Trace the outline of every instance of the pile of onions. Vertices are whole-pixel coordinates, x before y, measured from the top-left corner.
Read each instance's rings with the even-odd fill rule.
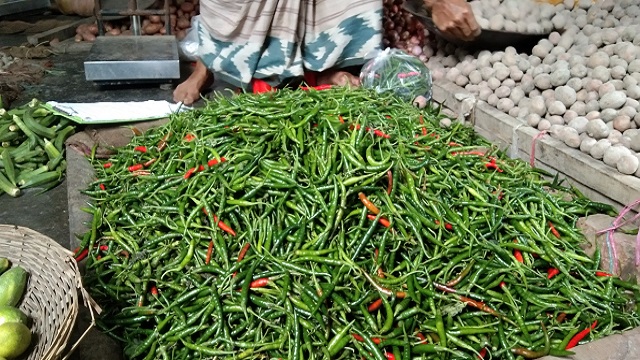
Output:
[[[170,16],[171,34],[174,34],[179,41],[185,37],[187,29],[191,28],[191,19],[199,13],[199,0],[173,0],[170,6]],[[141,31],[142,35],[166,35],[165,16],[152,15],[143,17],[141,23]],[[106,36],[133,35],[129,18],[118,21],[104,22]],[[93,42],[98,34],[98,28],[95,22],[94,24],[84,24],[77,27],[75,41],[77,42],[86,41]],[[154,6],[161,9],[164,3],[160,1]]]
[[[384,12],[383,25],[384,32],[383,39],[384,48],[388,47],[401,49],[415,56],[421,57],[421,60],[426,61],[426,55],[423,54],[423,48],[428,41],[426,32],[423,24],[415,17],[403,8],[404,0],[383,0],[384,7],[382,12]]]

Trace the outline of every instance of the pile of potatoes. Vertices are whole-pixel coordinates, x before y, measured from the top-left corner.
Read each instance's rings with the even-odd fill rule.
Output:
[[[191,28],[191,19],[199,13],[199,0],[174,0],[170,6],[170,16],[171,34],[174,34],[179,41],[185,37],[187,29]],[[165,35],[166,31],[165,20],[164,16],[153,15],[143,17],[141,25],[142,35]],[[117,21],[105,21],[105,36],[133,35],[129,18]],[[91,24],[82,24],[77,27],[75,39],[76,42],[86,41],[93,42],[98,34],[98,28],[96,23]],[[162,8],[162,4],[157,4],[156,8]]]
[[[426,62],[435,79],[445,78],[466,89],[480,99],[540,130],[545,130],[568,146],[577,149],[615,168],[621,173],[640,175],[640,4],[632,0],[605,0],[594,3],[590,0],[569,1],[555,5],[551,21],[556,31],[536,45],[530,54],[519,53],[513,48],[495,52],[484,51],[472,54],[450,44],[438,43],[429,51],[436,54]]]
[[[548,33],[555,27],[563,24],[554,24],[552,21],[556,12],[554,5],[547,3],[541,3],[536,0],[476,0],[469,3],[479,26],[483,29],[506,31],[524,33]]]

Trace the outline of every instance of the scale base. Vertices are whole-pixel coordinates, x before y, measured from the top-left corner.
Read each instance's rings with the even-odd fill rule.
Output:
[[[97,37],[84,63],[84,67],[86,80],[104,84],[115,83],[121,84],[128,83],[148,83],[152,82],[161,83],[180,78],[180,66],[177,41],[174,36],[168,35],[166,36],[101,36]]]

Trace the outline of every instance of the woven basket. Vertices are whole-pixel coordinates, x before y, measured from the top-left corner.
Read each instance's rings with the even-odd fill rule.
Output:
[[[30,229],[11,225],[0,225],[0,257],[8,258],[13,266],[22,266],[29,274],[27,288],[23,299],[20,304],[20,309],[31,319],[31,330],[34,335],[31,346],[26,352],[27,360],[53,360],[61,358],[64,352],[77,316],[79,306],[78,289],[87,300],[86,293],[82,287],[80,274],[72,253],[49,238]],[[68,353],[74,350],[75,346]]]

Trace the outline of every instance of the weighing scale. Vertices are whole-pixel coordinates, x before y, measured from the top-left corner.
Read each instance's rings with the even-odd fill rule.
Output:
[[[101,0],[95,0],[95,12],[98,25],[99,33],[84,63],[85,76],[87,81],[92,81],[101,85],[114,85],[144,83],[166,83],[180,78],[180,67],[177,40],[171,33],[169,6],[169,0],[164,0],[164,9],[154,10],[139,9],[137,0],[128,0],[128,10],[102,9]],[[105,31],[103,17],[130,16],[131,20],[133,36],[104,36]],[[141,29],[140,16],[161,15],[165,17],[166,35],[160,36],[141,36]]]

